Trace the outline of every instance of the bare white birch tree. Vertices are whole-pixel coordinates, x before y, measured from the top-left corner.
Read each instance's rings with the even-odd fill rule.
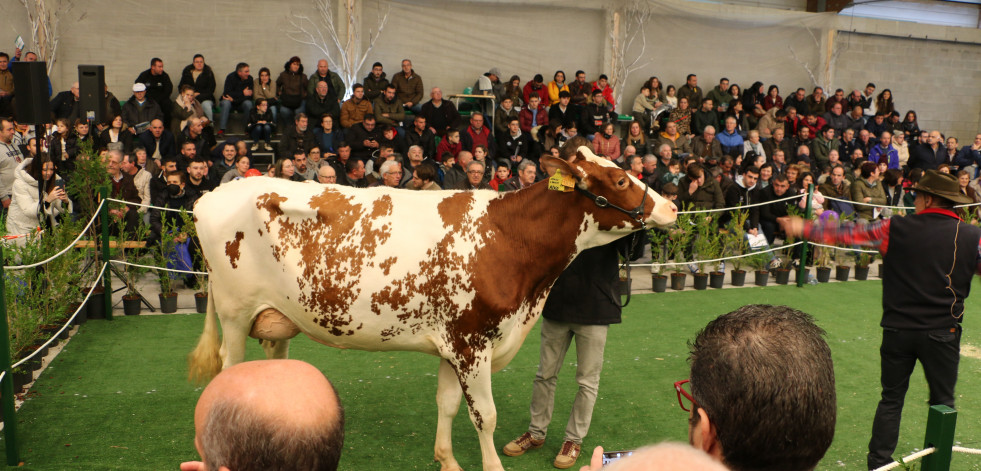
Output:
[[[803,27],[809,33],[815,45],[819,58],[816,64],[801,59],[791,44],[787,46],[793,59],[806,71],[814,86],[823,88],[828,96],[833,94],[834,67],[840,54],[848,49],[848,44],[842,40],[836,30],[832,29],[828,30],[826,42],[822,45],[822,41],[810,27]]]
[[[621,105],[624,87],[631,73],[648,65],[651,61],[646,55],[646,36],[645,27],[651,16],[650,10],[637,3],[614,5],[610,14],[610,23],[608,27],[611,44],[611,66],[610,85],[613,89],[614,99],[617,109],[621,109]]]
[[[347,86],[346,99],[351,95],[351,85],[358,82],[360,73],[366,60],[387,22],[390,8],[386,7],[383,12],[379,1],[376,28],[373,32],[370,28],[367,34],[367,45],[362,38],[362,21],[357,11],[359,0],[341,0],[340,10],[341,18],[346,24],[343,30],[335,22],[335,7],[332,0],[313,0],[314,14],[291,12],[287,19],[291,27],[287,33],[288,37],[299,43],[313,46],[323,53],[333,70],[338,73]]]
[[[20,0],[26,10],[31,29],[32,39],[36,49],[34,50],[40,61],[45,61],[48,75],[50,75],[57,58],[58,47],[61,33],[59,29],[61,21],[69,16],[74,7],[74,0]],[[83,13],[72,20],[69,24],[76,23],[84,18],[87,14]]]

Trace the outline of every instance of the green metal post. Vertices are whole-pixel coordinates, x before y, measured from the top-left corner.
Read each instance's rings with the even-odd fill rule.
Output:
[[[924,457],[922,464],[922,471],[949,471],[950,466],[957,414],[956,410],[944,405],[934,405],[929,409],[924,448],[935,447],[936,451]]]
[[[9,334],[5,296],[5,273],[3,269],[3,258],[2,245],[0,245],[0,365],[5,373],[3,379],[0,383],[0,392],[4,418],[4,433],[7,465],[16,466],[20,463],[19,452],[19,445],[16,432],[15,401],[13,387],[13,374],[9,338]]]
[[[100,242],[102,258],[102,262],[108,264],[110,260],[109,217],[109,204],[106,200],[109,196],[109,186],[104,186],[99,189],[103,204],[100,211],[101,227],[101,238]],[[103,279],[105,314],[106,320],[112,321],[112,300],[111,277],[111,273],[108,269],[104,272]]]
[[[806,265],[808,254],[808,244],[806,239],[802,239],[801,252],[799,270],[797,277],[797,287],[803,287],[806,281],[807,275],[807,269]],[[812,197],[814,189],[814,185],[810,184],[807,190],[806,197],[807,197],[805,213],[804,217],[805,221],[810,220],[812,213]]]

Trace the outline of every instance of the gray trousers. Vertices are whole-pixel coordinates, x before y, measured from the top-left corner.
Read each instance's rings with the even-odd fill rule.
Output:
[[[529,430],[535,439],[544,439],[553,413],[555,389],[558,375],[571,342],[575,338],[577,353],[577,365],[576,380],[579,386],[574,401],[565,433],[565,440],[580,444],[588,431],[597,394],[608,328],[608,325],[585,325],[553,321],[543,318],[541,337],[540,364],[533,383],[533,392],[530,410],[531,419]]]

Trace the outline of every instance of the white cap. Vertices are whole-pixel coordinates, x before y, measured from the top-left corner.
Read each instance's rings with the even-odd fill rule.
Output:
[[[133,92],[145,92],[146,88],[145,84],[141,83],[134,83],[133,87],[132,88]]]

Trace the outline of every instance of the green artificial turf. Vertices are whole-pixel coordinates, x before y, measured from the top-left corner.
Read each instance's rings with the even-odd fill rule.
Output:
[[[836,369],[839,413],[835,441],[818,469],[863,469],[869,430],[878,396],[878,356],[881,283],[876,281],[809,286],[801,289],[791,286],[679,292],[634,296],[624,313],[624,323],[610,329],[598,399],[584,450],[601,444],[608,449],[628,449],[663,440],[687,440],[687,413],[679,409],[672,383],[687,376],[687,341],[712,318],[748,303],[786,304],[813,314],[828,332]],[[113,321],[89,321],[41,377],[17,416],[24,470],[129,469],[136,470],[176,469],[179,462],[197,458],[193,443],[193,407],[201,390],[186,382],[185,355],[195,344],[203,323],[203,315],[118,317]],[[440,469],[432,460],[436,420],[435,400],[437,359],[412,352],[376,353],[330,349],[299,336],[291,345],[291,357],[310,362],[324,371],[337,387],[347,412],[346,440],[340,468],[347,470]],[[539,338],[537,326],[513,362],[492,378],[499,422],[494,441],[498,448],[527,429],[531,384],[537,367]],[[575,351],[569,351],[558,385],[552,430],[543,449],[515,458],[500,456],[508,470],[547,470],[559,448],[575,389]],[[955,441],[964,446],[981,448],[980,360],[966,357],[961,362],[957,404],[960,413]],[[927,390],[919,367],[912,377],[898,450],[906,452],[922,447],[927,409]],[[465,469],[480,469],[481,461],[477,438],[464,406],[456,418],[453,429],[455,455]],[[981,294],[968,299],[963,345],[981,346]],[[955,454],[952,470],[981,469],[981,457]],[[263,356],[254,340],[248,346],[249,360]]]

